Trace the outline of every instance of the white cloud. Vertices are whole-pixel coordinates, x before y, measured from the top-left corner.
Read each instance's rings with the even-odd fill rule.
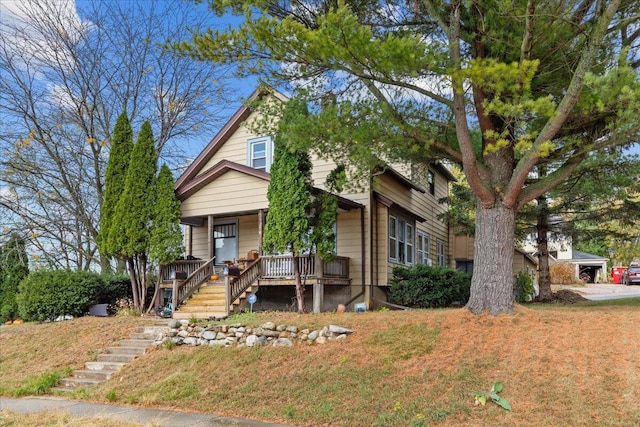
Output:
[[[29,66],[34,66],[34,60],[43,65],[52,60],[62,63],[69,67],[74,65],[64,42],[76,43],[87,29],[89,24],[82,21],[77,13],[75,0],[0,0],[0,33],[4,45],[25,62],[29,61]]]

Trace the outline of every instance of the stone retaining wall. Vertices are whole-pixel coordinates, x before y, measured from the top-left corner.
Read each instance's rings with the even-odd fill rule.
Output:
[[[308,344],[323,344],[328,341],[345,339],[354,331],[350,329],[335,325],[329,325],[317,330],[301,329],[292,325],[277,325],[273,322],[267,322],[257,327],[248,327],[241,323],[225,324],[211,324],[204,326],[190,323],[186,320],[177,320],[173,319],[168,322],[168,326],[156,340],[157,346],[169,341],[176,345],[239,347],[268,346],[291,346],[297,343]]]

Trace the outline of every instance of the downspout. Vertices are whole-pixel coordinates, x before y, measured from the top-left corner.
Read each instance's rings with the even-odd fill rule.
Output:
[[[371,260],[369,267],[370,271],[370,291],[369,302],[374,301],[374,265],[378,265],[373,261],[377,259],[377,251],[375,251],[376,246],[377,242],[377,234],[376,237],[376,244],[374,244],[374,228],[375,220],[377,220],[376,215],[377,205],[375,205],[375,200],[373,196],[373,176],[370,175],[369,192],[369,209],[370,213],[369,218],[369,248]]]

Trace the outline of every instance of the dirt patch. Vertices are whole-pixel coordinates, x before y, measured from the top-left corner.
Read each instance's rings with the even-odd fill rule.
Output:
[[[553,292],[552,296],[555,303],[564,304],[573,304],[577,302],[584,301],[588,300],[578,293],[570,290],[565,289]]]

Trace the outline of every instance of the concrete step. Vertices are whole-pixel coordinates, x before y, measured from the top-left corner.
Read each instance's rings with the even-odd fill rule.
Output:
[[[49,390],[55,391],[64,392],[73,392],[77,390],[79,388],[77,387],[68,387],[59,386],[55,387],[53,387]]]
[[[145,347],[145,348],[149,347],[155,343],[154,339],[143,339],[145,340],[137,339],[129,339],[127,340],[121,340],[119,343],[120,346],[125,347]]]
[[[106,349],[106,353],[110,354],[133,355],[141,355],[145,353],[147,348],[145,347],[125,347],[121,346],[119,347],[109,347]]]
[[[84,367],[88,370],[96,370],[101,371],[105,370],[112,371],[118,371],[128,363],[122,362],[96,361],[93,361],[91,362],[86,362]]]
[[[63,387],[68,387],[85,388],[92,387],[101,382],[101,380],[88,378],[82,378],[70,377],[68,378],[64,378],[59,381],[59,385]]]
[[[134,333],[130,335],[138,334],[155,335],[164,331],[168,326],[166,320],[161,320],[157,325],[151,326],[140,326],[136,328]]]
[[[152,333],[139,332],[135,332],[130,335],[130,339],[133,340],[141,340],[143,341],[156,340],[156,338],[162,335],[162,332]]]
[[[58,387],[53,388],[53,390],[68,392],[83,388],[91,387],[99,383],[110,379],[114,372],[118,371],[124,366],[145,353],[148,348],[154,345],[155,341],[167,327],[167,321],[163,320],[157,320],[150,324],[136,328],[136,331],[130,335],[130,339],[122,340],[119,342],[119,346],[109,347],[105,350],[105,353],[99,354],[96,361],[86,362],[85,369],[74,370],[71,377],[60,380]]]
[[[117,371],[109,370],[93,370],[86,369],[82,370],[74,370],[72,373],[73,377],[78,378],[83,378],[94,379],[98,380],[105,381],[111,378],[111,376]]]
[[[129,363],[135,359],[138,355],[122,354],[103,354],[105,353],[97,355],[97,362],[114,362]]]

